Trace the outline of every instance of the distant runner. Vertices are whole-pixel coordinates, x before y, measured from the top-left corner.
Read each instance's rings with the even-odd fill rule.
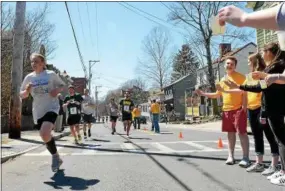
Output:
[[[112,132],[113,136],[116,131],[116,123],[118,118],[119,110],[118,111],[119,107],[115,102],[114,98],[111,98],[109,106],[110,121],[111,121]]]
[[[92,118],[92,113],[94,112],[95,102],[90,96],[89,94],[89,90],[88,89],[84,89],[84,95],[82,96],[83,98],[82,105],[83,121],[84,123],[83,127],[84,135],[84,139],[87,139],[86,126],[87,123],[88,125],[88,137],[91,137]]]
[[[124,129],[126,126],[127,136],[129,136],[130,129],[132,120],[132,116],[131,111],[133,110],[134,104],[132,100],[131,101],[129,92],[126,92],[125,95],[125,99],[121,100],[120,103],[120,108],[122,112],[122,120],[124,124]]]

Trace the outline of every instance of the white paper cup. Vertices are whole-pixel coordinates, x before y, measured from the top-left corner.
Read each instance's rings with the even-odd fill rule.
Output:
[[[221,26],[219,23],[219,19],[218,16],[212,16],[210,19],[210,26],[212,30],[212,34],[215,35],[223,35],[225,32],[225,26]]]
[[[281,50],[285,51],[285,31],[277,31],[277,35],[280,47]]]
[[[265,80],[260,80],[261,89],[266,89],[267,88],[267,84],[266,84]]]

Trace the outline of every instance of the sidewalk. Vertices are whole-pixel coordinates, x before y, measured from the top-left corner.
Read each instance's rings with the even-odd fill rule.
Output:
[[[11,159],[21,155],[27,152],[35,149],[43,145],[43,141],[42,141],[38,130],[32,130],[30,131],[22,131],[21,134],[21,139],[13,140],[15,139],[9,139],[8,137],[8,133],[1,134],[2,141],[1,142],[1,164]],[[57,140],[65,136],[69,136],[70,134],[70,129],[67,127],[64,128],[66,129],[62,132],[52,132],[53,135],[55,140]]]
[[[216,121],[214,122],[209,122],[198,124],[169,124],[161,123],[160,125],[163,127],[177,128],[186,129],[203,130],[209,131],[220,132],[221,132],[221,125],[222,121]]]

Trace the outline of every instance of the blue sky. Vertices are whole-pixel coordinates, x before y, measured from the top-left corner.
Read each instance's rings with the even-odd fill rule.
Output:
[[[89,29],[88,11],[87,12],[86,2],[69,2],[68,5],[80,47],[86,66],[89,60],[101,60],[92,68],[93,76],[92,86],[99,85],[103,86],[100,90],[99,97],[105,95],[108,90],[116,88],[125,81],[136,77],[137,58],[142,56],[141,45],[144,38],[156,24],[132,12],[115,2],[97,2],[98,30],[98,48],[97,50],[96,22],[96,2],[87,2],[88,6],[91,29]],[[55,30],[51,38],[56,40],[58,46],[54,54],[54,58],[48,61],[61,70],[66,70],[71,76],[82,77],[84,74],[80,62],[72,32],[64,2],[50,2],[50,12],[48,16],[48,20],[55,25]],[[132,2],[131,4],[159,17],[166,19],[169,10],[160,3],[150,2]],[[183,42],[183,38],[175,32],[170,31],[173,43],[173,47],[179,47]],[[27,11],[39,6],[44,3],[34,2],[27,2]],[[81,26],[80,17],[83,24]],[[100,80],[95,78],[100,76]],[[78,11],[79,6],[80,18]]]
[[[95,84],[104,86],[100,90],[99,97],[104,96],[108,90],[117,88],[122,83],[128,79],[136,78],[137,74],[135,70],[138,63],[137,58],[143,56],[142,49],[142,41],[152,28],[159,25],[127,9],[116,2],[87,2],[89,13],[88,17],[86,2],[69,2],[68,4],[78,40],[86,67],[89,60],[101,60],[92,68],[93,76],[92,88]],[[76,77],[82,77],[84,76],[70,24],[64,2],[49,2],[50,12],[47,17],[48,21],[55,24],[55,30],[51,38],[57,42],[57,48],[52,58],[47,62],[53,64],[62,71],[66,70],[69,75]],[[159,2],[130,2],[130,4],[135,6],[162,19],[166,20],[169,10]],[[183,44],[184,38],[173,30],[169,30],[172,41],[171,50],[177,50]],[[27,11],[44,5],[44,2],[27,2]],[[96,3],[97,5],[98,26],[96,24]],[[96,27],[98,27],[98,42],[97,43]],[[173,25],[164,24],[174,29]],[[91,28],[89,28],[89,17],[90,22]],[[80,16],[82,23],[80,22]]]

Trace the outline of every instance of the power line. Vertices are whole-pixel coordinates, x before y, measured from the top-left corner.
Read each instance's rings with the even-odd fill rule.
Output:
[[[180,34],[184,36],[185,34],[179,31],[169,27],[152,19],[143,15],[136,11],[126,6],[120,2],[116,2],[118,3],[122,6],[131,11],[145,18],[145,19],[149,19],[148,20],[153,22],[159,25],[174,31],[175,32]],[[131,7],[135,8],[136,10],[140,10],[139,11],[149,15],[155,18],[164,21],[162,22],[166,22],[166,23],[175,27],[178,27],[174,25],[168,23],[162,19],[155,16],[142,10],[135,7],[129,4],[125,3],[126,4]]]
[[[76,45],[78,52],[82,67],[83,70],[85,75],[85,78],[87,78],[87,72],[86,67],[84,63],[84,62],[79,46],[78,40],[77,40],[73,24],[71,18],[67,3],[65,0],[65,4],[66,8],[69,18],[70,24],[72,28],[74,39],[76,43]]]
[[[79,7],[79,3],[77,1],[77,8],[79,16],[79,18],[81,25],[82,32],[83,36],[84,42],[86,42],[86,40],[83,28],[84,28],[83,25],[82,21]]]
[[[94,46],[92,38],[91,30],[90,17],[89,10],[87,2],[86,3],[87,10],[89,25],[89,30],[91,43],[92,47]]]
[[[97,2],[95,2],[96,16],[96,36],[97,40],[96,38],[97,46],[97,57],[100,58],[99,51],[99,28],[98,19],[98,15]]]

